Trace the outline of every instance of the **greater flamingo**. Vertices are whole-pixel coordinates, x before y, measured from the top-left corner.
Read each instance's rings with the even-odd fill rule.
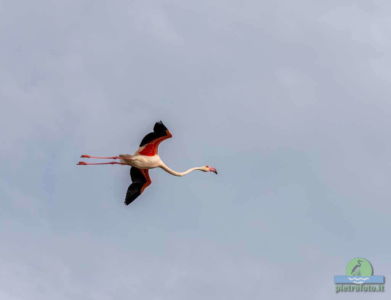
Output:
[[[103,163],[92,163],[80,162],[76,165],[99,165],[112,164],[127,165],[131,166],[130,173],[132,182],[128,188],[125,200],[125,204],[128,205],[133,201],[151,184],[151,180],[149,176],[149,169],[157,168],[158,167],[175,176],[184,176],[195,170],[206,172],[213,172],[217,175],[217,170],[214,168],[207,165],[205,166],[191,168],[183,172],[177,172],[168,167],[161,159],[158,154],[158,147],[161,142],[173,136],[161,121],[154,124],[153,132],[146,135],[141,142],[139,148],[133,155],[127,154],[121,154],[117,156],[107,157],[102,157],[86,155],[82,155],[81,158],[102,159],[118,159],[119,161],[114,161]]]

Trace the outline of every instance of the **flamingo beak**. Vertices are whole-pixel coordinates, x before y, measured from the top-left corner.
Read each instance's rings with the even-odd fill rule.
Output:
[[[217,174],[218,174],[217,170],[215,168],[211,167],[209,167],[209,171],[214,173]]]

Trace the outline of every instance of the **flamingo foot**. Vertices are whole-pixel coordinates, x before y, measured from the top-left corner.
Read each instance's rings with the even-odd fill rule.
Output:
[[[90,155],[81,155],[81,158],[90,158]]]
[[[85,162],[80,161],[80,163],[79,161],[77,165],[87,165],[87,163]]]

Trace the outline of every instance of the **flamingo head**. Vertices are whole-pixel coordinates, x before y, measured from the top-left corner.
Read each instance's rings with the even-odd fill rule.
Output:
[[[208,172],[212,172],[216,174],[218,174],[217,170],[213,167],[206,165],[208,166],[204,166],[203,169],[203,171]]]

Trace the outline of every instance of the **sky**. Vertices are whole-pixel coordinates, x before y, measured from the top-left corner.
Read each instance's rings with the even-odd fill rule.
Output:
[[[334,275],[344,275],[346,265],[353,257],[363,257],[371,261],[376,275],[391,277],[390,209],[391,145],[389,130],[391,126],[391,29],[389,1],[339,0],[254,1],[213,0],[185,1],[19,0],[0,0],[0,156],[0,298],[6,300],[79,300],[276,299],[389,299],[388,283],[384,294],[335,294]],[[76,166],[81,154],[110,155],[134,152],[143,137],[159,119],[163,121],[174,137],[161,144],[159,154],[166,164],[178,171],[208,164],[219,169],[219,175],[197,172],[178,179],[159,169],[151,171],[152,185],[128,207],[123,203],[130,180],[128,166]]]

